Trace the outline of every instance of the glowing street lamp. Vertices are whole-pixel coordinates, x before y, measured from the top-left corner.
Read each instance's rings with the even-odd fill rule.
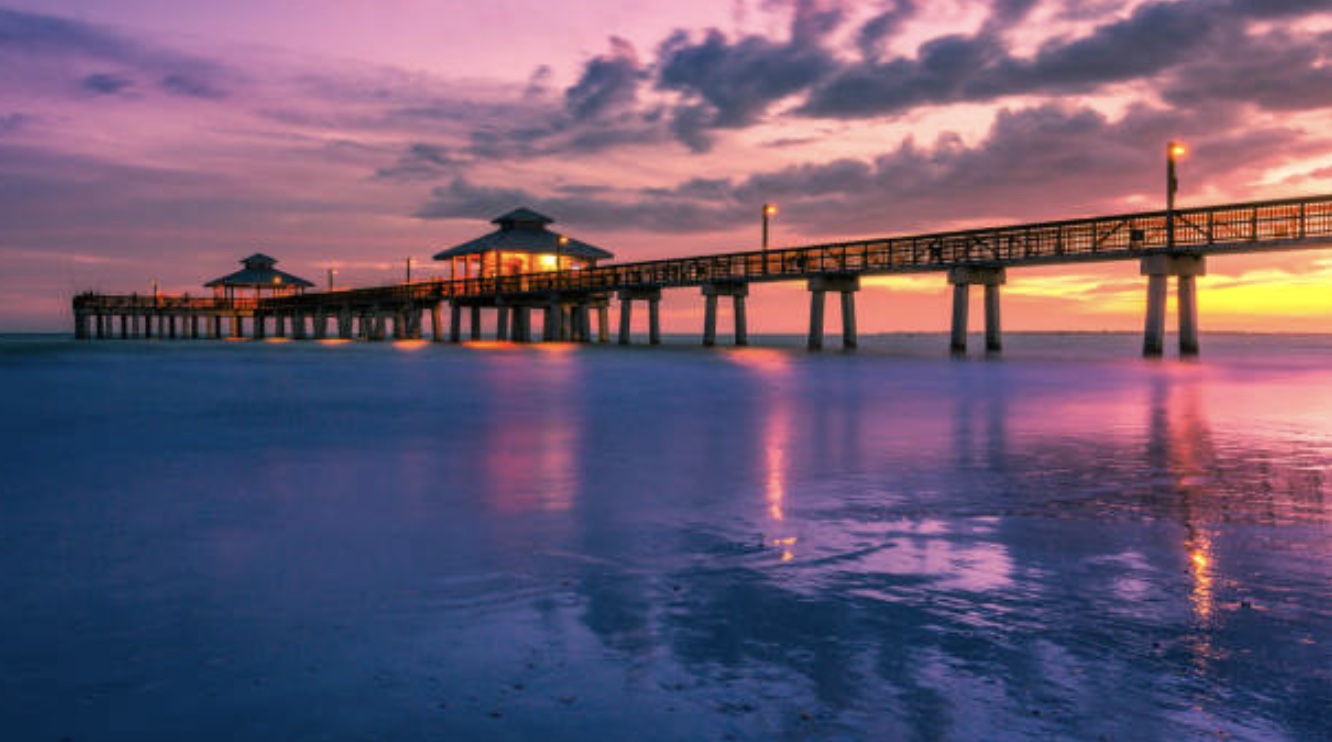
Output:
[[[562,269],[562,258],[565,250],[569,243],[569,238],[565,235],[561,234],[557,236],[556,245],[556,265],[557,279],[561,275]]]
[[[327,270],[328,291],[332,292],[334,289],[334,278],[337,272],[336,268],[330,266]]]
[[[778,209],[776,205],[771,203],[764,203],[762,209],[762,250],[766,251],[769,246],[769,222],[770,218],[778,213]]]
[[[1176,163],[1178,158],[1186,154],[1186,148],[1179,142],[1172,140],[1168,143],[1166,152],[1167,156],[1167,247],[1175,247],[1175,227],[1174,222],[1175,198],[1179,185],[1176,175]]]

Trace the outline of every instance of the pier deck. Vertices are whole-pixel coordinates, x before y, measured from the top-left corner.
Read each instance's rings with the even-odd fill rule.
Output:
[[[472,338],[479,338],[479,313],[483,307],[497,310],[500,339],[530,340],[530,310],[546,311],[545,339],[592,339],[588,312],[598,310],[600,340],[608,337],[606,309],[612,297],[621,299],[621,342],[628,342],[625,318],[633,301],[649,301],[654,341],[658,340],[657,305],[662,289],[701,287],[708,303],[703,342],[715,337],[716,299],[728,295],[735,303],[736,341],[744,343],[744,301],[750,283],[806,280],[812,296],[810,348],[822,347],[822,296],[829,290],[842,293],[844,346],[855,345],[854,295],[861,276],[945,272],[954,288],[953,346],[965,350],[967,288],[973,284],[987,287],[987,347],[999,350],[998,296],[1008,268],[1088,262],[1138,260],[1149,280],[1144,352],[1159,353],[1164,324],[1166,280],[1179,278],[1181,350],[1197,352],[1194,277],[1204,274],[1206,256],[1322,248],[1332,244],[1332,194],[1305,197],[858,240],[604,265],[585,269],[396,284],[374,287],[309,293],[248,301],[181,297],[83,294],[74,298],[77,337],[177,337],[177,320],[190,324],[189,337],[200,337],[198,319],[208,319],[207,337],[219,337],[225,319],[233,336],[241,336],[248,321],[254,337],[266,337],[270,323],[276,336],[286,336],[289,322],[293,337],[331,337],[328,322],[337,320],[336,337],[384,339],[391,320],[393,338],[422,337],[422,313],[430,312],[434,339],[444,339],[440,304],[451,304],[449,340],[460,340],[462,308],[470,309]],[[119,334],[112,331],[112,317],[120,320]]]

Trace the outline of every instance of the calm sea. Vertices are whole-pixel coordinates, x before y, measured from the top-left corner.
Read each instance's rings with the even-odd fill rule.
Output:
[[[700,350],[687,338],[662,347],[73,341],[60,338],[0,337],[0,729],[7,740],[832,740],[1187,739],[1324,740],[1332,735],[1332,336],[1205,336],[1200,360],[1141,360],[1135,335],[1011,335],[1003,358],[949,358],[941,335],[865,337],[861,352],[808,354],[791,338],[760,338],[765,348]]]

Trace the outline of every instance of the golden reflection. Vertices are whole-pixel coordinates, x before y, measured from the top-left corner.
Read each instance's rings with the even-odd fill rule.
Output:
[[[1198,369],[1182,367],[1170,371],[1170,378],[1154,390],[1152,421],[1153,433],[1164,455],[1161,459],[1179,497],[1179,516],[1188,533],[1183,544],[1191,583],[1189,601],[1195,620],[1206,625],[1214,616],[1215,547],[1205,525],[1211,516],[1209,499],[1211,495],[1209,470],[1215,466],[1216,455],[1212,445],[1211,431],[1203,412],[1203,404],[1193,380]],[[1197,648],[1202,656],[1211,650],[1205,643]]]
[[[413,340],[396,340],[392,342],[392,346],[396,349],[402,351],[413,352],[421,350],[429,346],[429,341],[411,339]]]
[[[1214,611],[1214,599],[1213,546],[1210,538],[1205,532],[1199,531],[1193,534],[1186,544],[1190,560],[1190,568],[1193,585],[1190,595],[1190,602],[1197,620],[1205,623],[1211,619]]]
[[[326,338],[315,341],[320,345],[329,346],[345,345],[354,342],[349,339],[337,338]]]
[[[558,355],[566,355],[574,353],[577,350],[578,344],[570,342],[540,342],[532,345],[537,351]]]
[[[266,343],[279,344],[287,343],[291,342],[291,338],[279,337],[269,337],[262,340]]]
[[[790,352],[772,349],[754,348],[739,348],[725,352],[723,357],[728,361],[764,375],[784,375],[789,372],[792,361]]]
[[[781,562],[787,562],[792,561],[794,557],[793,547],[798,543],[798,537],[773,538],[770,543],[772,546],[782,548]]]
[[[762,442],[762,457],[765,504],[767,517],[776,525],[785,524],[788,493],[788,453],[791,443],[794,415],[786,381],[791,368],[792,357],[789,352],[771,349],[751,348],[740,348],[725,353],[725,359],[762,377],[762,387],[766,393],[762,400],[759,414],[763,415]],[[792,536],[779,536],[771,540],[772,545],[782,548],[782,562],[794,560],[793,548],[798,540]]]
[[[495,340],[473,340],[463,342],[462,345],[467,348],[481,350],[493,350],[512,349],[518,346],[511,342]]]

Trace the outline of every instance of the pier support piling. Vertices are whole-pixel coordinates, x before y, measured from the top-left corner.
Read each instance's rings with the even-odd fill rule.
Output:
[[[815,351],[823,349],[824,331],[824,315],[826,300],[826,293],[830,291],[841,294],[842,326],[842,340],[844,349],[851,350],[858,347],[858,339],[855,315],[854,294],[859,290],[859,277],[854,274],[839,274],[818,275],[809,279],[807,286],[811,296],[809,334],[807,344],[808,350]]]
[[[702,343],[705,347],[715,346],[716,322],[717,308],[718,300],[716,295],[707,293],[707,286],[704,287],[705,303],[704,328]]]
[[[449,342],[456,344],[461,342],[461,314],[462,306],[455,301],[450,304],[450,317]]]
[[[619,343],[625,345],[632,343],[631,329],[632,301],[647,301],[649,310],[649,343],[655,345],[660,344],[660,311],[661,289],[657,287],[625,289],[617,292],[621,302]]]
[[[960,266],[950,270],[948,276],[949,283],[953,286],[953,302],[950,341],[950,351],[956,354],[965,354],[967,350],[970,292],[970,285],[980,285],[984,287],[985,333],[986,348],[988,352],[999,352],[1002,348],[1002,330],[1000,310],[1000,287],[1006,283],[1006,273],[1003,268],[983,266]]]
[[[734,329],[734,343],[738,346],[748,345],[746,320],[745,301],[748,294],[748,283],[728,281],[704,284],[701,291],[705,299],[705,316],[703,338],[703,346],[715,346],[716,336],[717,310],[718,298],[725,296],[732,298]]]
[[[985,339],[987,352],[998,352],[1002,350],[1002,332],[1000,308],[1000,290],[998,284],[986,284],[984,288],[985,312],[985,324],[986,330]]]
[[[1182,356],[1197,355],[1199,351],[1196,278],[1207,274],[1204,256],[1187,254],[1167,255],[1144,256],[1140,266],[1140,274],[1148,277],[1148,290],[1143,349],[1144,356],[1159,356],[1163,354],[1169,277],[1177,278],[1178,303],[1179,351]]]
[[[660,291],[656,296],[648,300],[649,308],[649,344],[658,346],[661,342],[660,321]]]

